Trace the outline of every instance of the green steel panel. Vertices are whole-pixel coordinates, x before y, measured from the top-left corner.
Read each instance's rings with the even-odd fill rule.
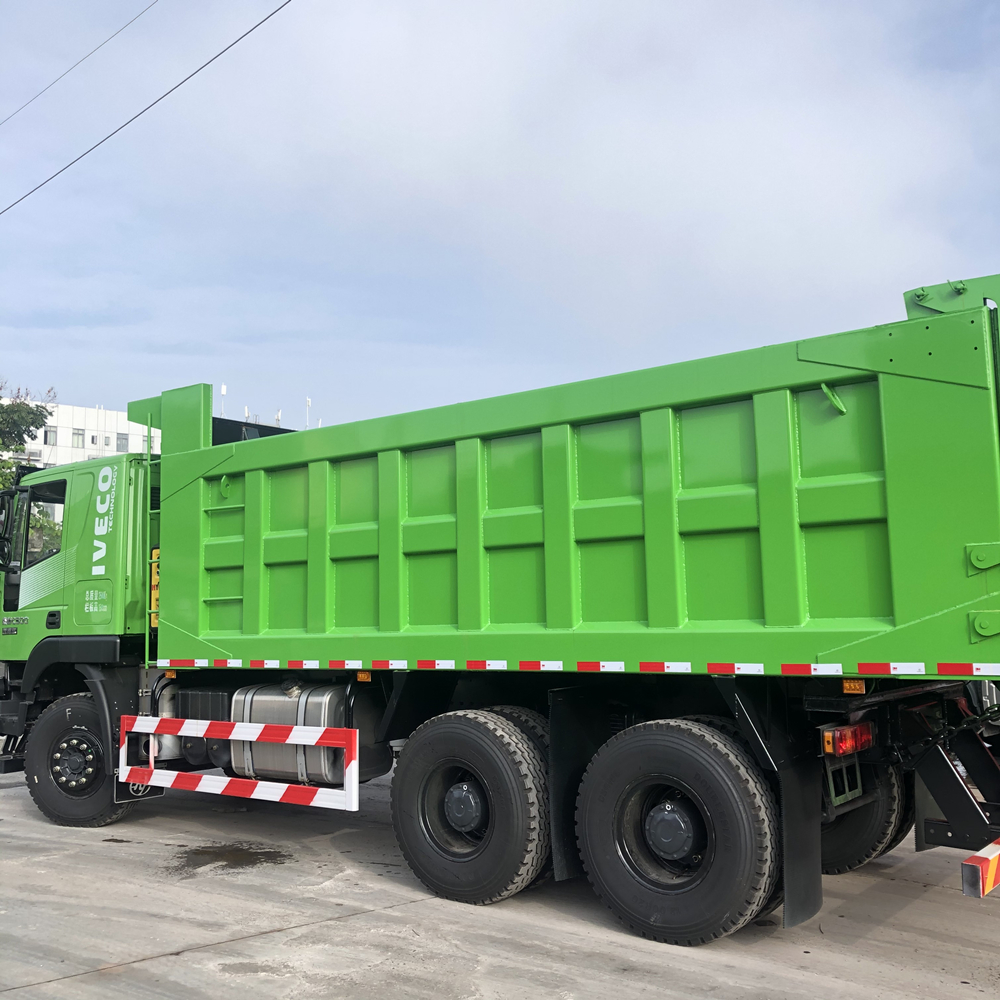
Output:
[[[462,439],[456,443],[456,531],[458,610],[458,625],[461,630],[482,630],[489,623],[489,594],[488,559],[484,541],[484,517],[487,499],[486,482],[487,469],[485,446],[479,438]]]
[[[373,557],[378,555],[379,526],[377,522],[369,523],[358,523],[332,527],[329,531],[330,559],[349,559],[369,556]]]
[[[839,477],[833,476],[799,483],[797,490],[799,523],[803,526],[842,522],[884,521],[887,515],[884,474],[858,474]]]
[[[540,545],[543,541],[544,534],[542,506],[529,508],[510,508],[495,510],[487,510],[483,518],[484,544],[486,548],[493,548],[528,545]]]
[[[756,528],[759,522],[758,513],[757,491],[756,487],[733,487],[723,486],[692,490],[685,490],[677,495],[677,508],[678,530],[683,534],[703,533]]]
[[[643,503],[641,498],[629,498],[606,500],[578,501],[574,508],[575,539],[579,542],[607,539],[630,538],[641,538],[643,534]]]
[[[433,515],[418,519],[409,519],[402,523],[402,543],[404,553],[411,554],[432,552],[453,551],[457,549],[457,535],[456,516],[448,513],[443,515]]]
[[[753,399],[758,480],[757,493],[765,623],[770,626],[798,626],[803,624],[807,616],[805,569],[802,532],[798,519],[796,505],[796,484],[799,477],[797,433],[793,395],[787,389],[756,395]]]
[[[988,351],[989,320],[985,310],[980,308],[974,316],[967,313],[916,320],[884,327],[834,335],[801,342],[798,346],[798,355],[803,360],[869,371],[987,388],[991,383],[991,374],[980,361]]]
[[[549,628],[573,628],[581,622],[580,598],[579,553],[573,534],[573,509],[576,491],[576,459],[573,430],[568,423],[542,429],[542,445],[543,513],[547,623]]]
[[[331,558],[330,530],[334,504],[333,488],[334,480],[333,469],[329,461],[311,462],[308,467],[307,538],[307,628],[310,633],[325,633],[333,626],[333,608],[334,568]]]
[[[649,628],[677,628],[687,620],[687,607],[684,577],[683,548],[680,535],[677,497],[680,486],[679,441],[676,414],[669,408],[647,411],[640,416],[643,470],[643,499],[647,608]]]
[[[379,625],[383,631],[399,631],[408,624],[408,575],[403,549],[402,529],[405,501],[404,454],[397,449],[378,454],[379,540]]]

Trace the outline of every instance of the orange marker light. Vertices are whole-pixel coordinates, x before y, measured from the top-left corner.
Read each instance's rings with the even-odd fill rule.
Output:
[[[357,671],[356,676],[357,681],[362,682],[371,682],[371,675],[370,671]]]
[[[866,694],[866,684],[864,679],[860,678],[844,678],[842,682],[844,694]]]

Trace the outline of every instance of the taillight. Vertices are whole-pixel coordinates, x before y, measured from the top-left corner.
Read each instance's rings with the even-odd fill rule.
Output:
[[[827,728],[822,731],[823,753],[838,756],[851,755],[872,747],[874,743],[874,727],[872,722],[864,722],[854,725]]]

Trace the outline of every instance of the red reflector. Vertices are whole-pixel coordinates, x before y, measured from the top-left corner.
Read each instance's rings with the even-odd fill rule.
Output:
[[[872,722],[865,722],[850,726],[838,727],[823,732],[823,744],[824,752],[839,756],[851,755],[872,747],[874,743],[874,728]]]

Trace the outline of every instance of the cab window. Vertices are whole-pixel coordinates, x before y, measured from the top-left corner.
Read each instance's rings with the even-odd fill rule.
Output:
[[[58,553],[61,548],[64,510],[66,491],[66,480],[60,480],[32,486],[30,490],[30,513],[23,569],[27,569]]]

